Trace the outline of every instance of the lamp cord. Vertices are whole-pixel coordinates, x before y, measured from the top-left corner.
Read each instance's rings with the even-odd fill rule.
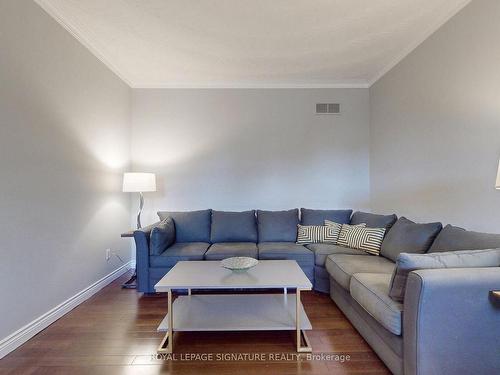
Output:
[[[125,263],[123,259],[115,252],[112,252],[112,254],[116,256],[121,262],[122,263],[124,264]]]

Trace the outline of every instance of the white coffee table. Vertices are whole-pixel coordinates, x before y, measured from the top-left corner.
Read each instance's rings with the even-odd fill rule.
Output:
[[[300,293],[304,290],[311,290],[312,285],[295,260],[261,260],[256,266],[245,272],[236,273],[222,267],[219,261],[179,261],[155,286],[156,292],[168,292],[168,312],[157,330],[167,332],[158,349],[158,353],[173,353],[173,335],[175,331],[239,331],[262,330],[296,330],[297,352],[312,352],[305,330],[313,329],[300,300]],[[211,294],[191,295],[191,289],[273,289],[278,288],[285,290],[283,294]],[[188,289],[188,295],[179,296],[172,305],[172,293],[174,289]],[[295,295],[287,293],[288,289],[296,289]]]

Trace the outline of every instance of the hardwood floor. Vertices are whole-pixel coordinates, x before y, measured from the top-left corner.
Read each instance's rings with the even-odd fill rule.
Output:
[[[390,374],[388,370],[327,295],[314,292],[304,292],[302,297],[305,308],[314,328],[308,334],[315,354],[327,354],[350,355],[350,360],[343,362],[323,359],[313,360],[296,360],[292,332],[260,332],[176,333],[175,344],[176,361],[152,358],[163,335],[155,330],[166,312],[166,295],[144,296],[134,290],[121,289],[120,284],[130,276],[124,275],[7,356],[0,360],[0,374],[163,374],[294,374]],[[215,353],[265,353],[268,359],[270,353],[289,355],[287,360],[246,361],[216,361]],[[180,355],[214,353],[214,361],[180,361]]]

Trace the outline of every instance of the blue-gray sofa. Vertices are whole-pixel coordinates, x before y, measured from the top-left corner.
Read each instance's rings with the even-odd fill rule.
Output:
[[[172,237],[165,249],[150,249],[150,233],[157,223],[135,232],[138,290],[147,293],[154,293],[154,286],[179,260],[218,260],[233,256],[249,256],[261,259],[295,259],[318,291],[330,293],[332,299],[394,374],[487,374],[500,373],[500,312],[488,298],[489,291],[500,289],[500,250],[493,251],[496,257],[484,267],[446,268],[446,254],[451,251],[470,250],[466,255],[475,257],[481,249],[500,249],[500,235],[474,232],[448,225],[443,228],[441,223],[417,224],[403,217],[398,219],[395,215],[379,215],[348,210],[300,210],[295,209],[286,211],[262,211],[226,212],[211,210],[184,212],[158,212],[160,219],[172,218]],[[374,256],[360,250],[322,243],[301,245],[296,244],[297,224],[310,225],[323,225],[326,219],[344,224],[365,224],[369,227],[386,227],[380,256]],[[440,269],[420,269],[409,272],[403,301],[396,301],[389,296],[392,275],[400,258],[400,253],[423,254],[437,254],[437,261],[444,263]]]

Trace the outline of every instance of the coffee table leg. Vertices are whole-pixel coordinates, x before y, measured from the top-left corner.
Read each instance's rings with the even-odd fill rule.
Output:
[[[170,289],[168,292],[168,330],[166,334],[162,340],[158,348],[157,352],[161,354],[165,353],[169,354],[173,352],[173,311],[172,296],[172,292]]]
[[[296,292],[296,336],[297,352],[301,353],[304,352],[311,352],[312,350],[310,343],[305,331],[302,330],[300,322],[302,305],[300,297],[301,295],[301,289],[297,289]],[[303,341],[305,345],[302,345]]]

